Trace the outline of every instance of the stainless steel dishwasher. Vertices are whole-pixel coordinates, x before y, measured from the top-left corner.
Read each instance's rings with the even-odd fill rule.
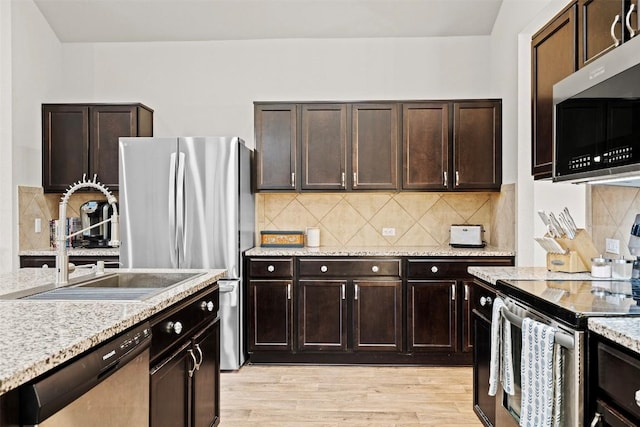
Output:
[[[20,423],[24,426],[55,427],[72,427],[76,426],[91,427],[147,427],[149,423],[149,349],[151,342],[151,326],[145,322],[78,357],[67,364],[24,385],[19,389],[20,411]]]

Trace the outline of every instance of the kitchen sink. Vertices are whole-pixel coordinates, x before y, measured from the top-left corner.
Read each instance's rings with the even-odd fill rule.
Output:
[[[0,299],[47,300],[81,300],[140,301],[150,298],[170,288],[205,273],[188,273],[184,272],[174,273],[125,272],[123,273],[113,273],[99,276],[95,275],[76,279],[67,285],[61,287],[50,284],[1,296]]]

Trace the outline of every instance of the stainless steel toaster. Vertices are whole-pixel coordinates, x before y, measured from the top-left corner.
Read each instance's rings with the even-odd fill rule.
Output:
[[[483,240],[483,236],[484,230],[482,225],[472,224],[453,224],[450,228],[450,245],[454,247],[484,247],[485,243]]]

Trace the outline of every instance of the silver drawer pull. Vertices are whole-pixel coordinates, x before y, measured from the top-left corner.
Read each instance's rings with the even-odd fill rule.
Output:
[[[483,306],[491,305],[492,303],[492,298],[490,297],[484,297],[484,296],[480,298],[480,305]]]
[[[379,267],[377,265],[373,265],[375,266],[372,266],[371,270],[374,274],[375,273],[379,272]]]
[[[617,38],[616,34],[615,33],[615,28],[617,25],[621,20],[620,15],[616,15],[610,29],[611,36],[614,42],[613,47],[617,47],[621,44],[621,40]]]
[[[431,268],[431,272],[433,273],[437,273],[439,270],[437,266],[432,266]]]
[[[328,271],[328,267],[326,265],[322,265],[320,268],[320,270],[322,273],[326,273]]]
[[[594,417],[590,425],[590,427],[596,427],[599,423],[602,416],[602,415],[596,412]]]
[[[275,267],[274,265],[270,265],[267,267],[267,271],[269,272],[273,272],[275,271]]]
[[[626,24],[626,26],[629,32],[630,38],[633,38],[636,34],[637,30],[632,27],[631,20],[631,15],[634,13],[636,5],[635,4],[631,4],[625,20]]]
[[[637,390],[635,393],[635,399],[636,405],[640,407],[640,390]]]

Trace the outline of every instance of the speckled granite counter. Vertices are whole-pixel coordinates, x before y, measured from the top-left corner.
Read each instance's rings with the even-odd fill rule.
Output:
[[[68,248],[68,256],[119,256],[119,248]],[[56,250],[52,248],[46,248],[48,249],[28,250],[24,250],[19,252],[19,256],[56,256]]]
[[[515,252],[488,246],[484,248],[453,248],[447,244],[442,246],[426,247],[338,247],[300,248],[274,248],[256,247],[248,250],[245,254],[248,256],[405,256],[428,257],[439,257],[458,256],[463,257],[486,256],[515,256]]]
[[[44,301],[0,300],[0,323],[3,327],[0,343],[0,394],[7,392],[146,319],[167,307],[210,285],[225,274],[223,270],[190,270],[194,272],[203,271],[205,274],[186,281],[144,301]],[[0,294],[6,294],[50,283],[54,281],[54,269],[43,269],[33,268],[0,275]],[[175,272],[175,270],[121,269],[118,272]],[[79,270],[71,275],[71,278],[91,273],[86,270]]]
[[[528,280],[591,280],[594,278],[588,273],[571,273],[553,272],[549,271],[544,267],[469,267],[467,272],[489,283],[495,285],[498,280],[507,280],[511,279]],[[605,279],[597,279],[600,280],[607,280]]]
[[[589,330],[597,333],[635,352],[640,354],[640,318],[590,318],[588,321]]]

